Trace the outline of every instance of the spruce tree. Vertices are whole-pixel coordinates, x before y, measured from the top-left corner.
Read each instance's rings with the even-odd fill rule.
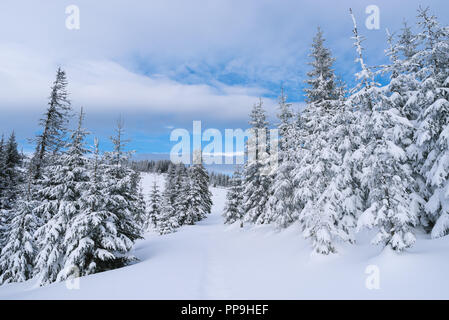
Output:
[[[97,138],[95,140],[94,158],[90,161],[89,176],[89,182],[79,200],[80,209],[79,214],[74,217],[70,222],[66,237],[67,245],[64,268],[60,275],[61,280],[69,278],[75,266],[78,274],[82,276],[99,272],[107,271],[127,264],[133,258],[126,256],[133,241],[121,233],[120,226],[119,216],[110,210],[111,204],[115,202],[114,198],[109,196],[110,181],[106,173],[108,165],[101,157],[99,150],[99,144]]]
[[[434,238],[443,236],[449,233],[449,151],[449,69],[449,31],[438,23],[437,18],[429,13],[428,9],[420,9],[418,16],[421,32],[417,35],[424,47],[421,51],[415,54],[415,60],[420,62],[421,67],[417,73],[421,81],[419,89],[416,95],[410,99],[412,103],[417,104],[420,111],[417,121],[417,131],[415,136],[416,144],[416,158],[419,172],[424,179],[425,187],[422,191],[422,196],[425,200],[425,213],[421,218],[425,226],[431,230],[431,234]]]
[[[6,239],[6,244],[0,252],[0,285],[12,282],[22,282],[28,280],[33,276],[34,260],[36,250],[34,240],[34,234],[36,226],[36,218],[33,212],[36,202],[32,200],[29,187],[28,190],[24,190],[24,194],[23,198],[19,198],[15,203],[12,211],[12,215]]]
[[[279,111],[277,115],[279,122],[277,127],[278,127],[280,139],[279,147],[281,151],[285,151],[289,147],[288,140],[291,135],[292,128],[292,124],[294,119],[294,114],[292,110],[292,104],[287,102],[287,97],[284,91],[284,87],[281,87],[281,92],[278,101]]]
[[[198,213],[198,211],[201,199],[196,192],[196,187],[192,183],[190,176],[190,167],[188,173],[182,181],[179,194],[178,200],[177,210],[179,218],[180,216],[179,223],[181,225],[193,225],[200,220]]]
[[[378,232],[373,240],[374,245],[380,243],[390,246],[394,250],[401,251],[413,245],[415,241],[415,237],[413,233],[413,228],[417,223],[417,212],[412,210],[410,188],[413,184],[411,168],[407,162],[406,152],[401,146],[404,131],[406,131],[408,126],[405,118],[400,118],[397,109],[384,107],[380,111],[373,112],[372,119],[374,123],[374,134],[376,143],[364,161],[366,165],[362,182],[363,187],[369,191],[367,201],[368,207],[359,218],[358,227],[377,227]]]
[[[163,192],[162,201],[162,211],[160,216],[157,222],[157,230],[161,235],[170,233],[175,232],[179,226],[179,218],[175,209],[176,193],[174,181],[176,174],[176,168],[174,164],[170,164],[167,174],[165,182],[165,187]]]
[[[339,139],[339,132],[336,127],[336,118],[342,111],[341,90],[337,85],[337,81],[332,67],[335,60],[331,55],[330,50],[324,46],[324,40],[322,32],[319,28],[314,38],[310,55],[312,69],[308,74],[309,79],[305,80],[309,87],[305,90],[308,103],[302,115],[302,125],[299,129],[299,143],[300,147],[296,156],[299,161],[293,172],[294,180],[293,184],[298,186],[295,191],[296,205],[301,209],[298,216],[302,226],[304,236],[312,241],[314,251],[321,254],[328,254],[336,251],[334,240],[352,241],[350,229],[355,226],[355,222],[350,223],[350,217],[341,205],[342,193],[342,185],[338,177],[342,163],[341,153],[335,147]]]
[[[319,27],[314,38],[310,55],[313,61],[308,64],[312,66],[312,70],[307,73],[308,77],[306,81],[309,87],[305,89],[308,103],[336,100],[338,97],[338,93],[336,89],[336,79],[333,68],[333,64],[335,60],[331,55],[330,50],[324,46],[324,42],[323,33]]]
[[[134,213],[134,219],[140,228],[142,233],[146,231],[148,227],[149,216],[147,212],[145,199],[144,197],[143,188],[141,184],[141,178],[140,173],[131,169],[130,173],[131,177],[131,193],[136,194],[136,199],[134,203],[135,208]]]
[[[173,208],[178,219],[179,226],[185,224],[188,218],[187,216],[190,204],[189,203],[190,183],[186,167],[183,163],[178,163],[175,167],[175,173],[173,178],[171,182],[171,190],[173,202]],[[188,224],[192,224],[195,222],[195,218],[192,222],[190,218]]]
[[[20,195],[23,181],[23,175],[20,168],[22,162],[22,158],[17,149],[17,144],[14,131],[12,132],[7,142],[5,144],[3,136],[0,140],[0,253],[2,248],[6,243],[6,239],[11,227],[12,211],[16,205],[15,203]]]
[[[145,216],[145,210],[139,188],[140,178],[135,176],[136,172],[128,167],[130,153],[125,151],[127,140],[124,139],[124,131],[123,122],[121,119],[117,122],[116,133],[115,137],[111,137],[114,147],[113,151],[106,153],[105,157],[107,165],[104,172],[106,187],[104,194],[109,200],[106,209],[114,217],[113,222],[117,231],[117,241],[120,241],[120,249],[118,247],[117,258],[111,262],[108,268],[116,268],[127,264],[135,258],[128,255],[133,245],[134,241],[141,238],[142,231],[142,227],[135,217]]]
[[[17,149],[17,144],[14,131],[12,132],[5,146],[4,154],[3,174],[4,182],[3,197],[3,208],[11,208],[13,205],[18,193],[19,186],[22,182],[22,176],[19,170],[22,160],[22,158]]]
[[[248,158],[244,166],[243,179],[243,208],[245,215],[244,220],[253,223],[262,224],[268,222],[268,207],[267,203],[269,198],[269,190],[271,182],[271,177],[264,173],[263,153],[268,153],[267,138],[268,140],[268,126],[262,100],[254,105],[251,112],[249,124],[250,124],[252,133],[247,144],[246,151]]]
[[[2,134],[0,141],[0,253],[2,248],[5,244],[7,231],[7,222],[8,212],[5,207],[4,200],[4,195],[6,191],[6,180],[5,155],[4,148],[5,150],[4,141],[4,135]]]
[[[165,184],[164,189],[162,196],[162,207],[161,214],[157,222],[157,230],[161,235],[171,233],[175,231],[179,226],[179,218],[176,211],[175,206],[176,196],[177,198],[175,182],[176,174],[176,166],[172,163],[170,163],[165,180]]]
[[[162,201],[161,197],[156,181],[154,181],[152,190],[150,195],[149,210],[149,224],[153,229],[157,228],[157,223],[160,218],[160,217],[162,210]]]
[[[242,209],[243,202],[243,198],[242,193],[243,189],[242,184],[241,172],[239,167],[237,167],[233,174],[231,181],[231,185],[229,189],[226,196],[226,202],[223,214],[224,222],[226,224],[231,224],[237,221],[241,221],[243,217],[243,207]]]
[[[203,165],[202,160],[202,155],[200,150],[196,150],[194,153],[195,160],[193,165],[189,168],[190,188],[190,194],[192,211],[196,214],[196,220],[199,221],[205,218],[209,214],[211,213],[212,204],[212,195],[209,189],[210,180],[209,175]]]
[[[5,164],[5,147],[4,134],[2,134],[0,140],[0,179],[5,179],[4,178]],[[0,180],[1,183],[2,180]]]
[[[295,157],[297,146],[295,141],[297,129],[290,103],[287,103],[287,98],[282,88],[279,100],[279,110],[278,117],[279,121],[278,128],[280,136],[278,158],[278,168],[274,174],[270,189],[270,197],[268,201],[269,211],[269,216],[267,220],[271,223],[273,223],[282,228],[286,227],[294,221],[297,213],[294,198],[294,194],[295,186],[293,180],[293,171],[297,160]]]
[[[68,97],[67,86],[68,83],[65,71],[58,67],[56,74],[56,78],[51,89],[51,93],[49,98],[48,107],[43,117],[39,123],[43,131],[36,137],[36,149],[31,162],[31,171],[35,179],[41,178],[42,173],[42,169],[46,161],[46,157],[56,154],[59,150],[65,146],[65,136],[67,131],[66,127],[69,119],[71,108],[71,104]]]
[[[356,50],[361,69],[357,76],[359,84],[355,93],[351,96],[350,101],[355,111],[356,117],[355,127],[360,134],[360,141],[356,155],[360,161],[361,168],[359,181],[363,194],[364,210],[359,218],[357,226],[359,230],[364,227],[377,229],[377,233],[373,241],[374,245],[380,243],[395,250],[400,251],[412,246],[415,241],[413,229],[417,221],[417,212],[411,209],[411,191],[409,187],[413,184],[411,177],[411,171],[404,148],[407,131],[411,126],[407,119],[402,116],[399,111],[374,80],[374,74],[364,61],[363,57],[362,38],[359,34],[354,16],[351,13],[354,24],[354,37]]]
[[[68,150],[59,157],[55,159],[54,164],[46,166],[42,181],[42,188],[38,190],[38,195],[42,199],[35,211],[46,222],[35,232],[38,239],[39,252],[36,258],[36,266],[35,273],[41,286],[55,281],[59,281],[64,273],[65,261],[65,256],[69,248],[67,238],[72,235],[66,231],[70,228],[72,219],[76,217],[80,211],[80,205],[79,200],[88,185],[89,178],[87,168],[87,161],[84,156],[87,151],[84,146],[84,140],[87,133],[82,127],[83,113],[82,110],[79,117],[78,128],[72,134],[70,143],[66,146]]]
[[[7,186],[6,163],[6,147],[4,139],[4,135],[2,134],[0,141],[0,218],[1,216],[2,210],[5,210],[6,206],[6,200]]]

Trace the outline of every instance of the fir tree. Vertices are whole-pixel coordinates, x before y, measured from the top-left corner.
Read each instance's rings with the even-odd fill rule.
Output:
[[[293,120],[294,116],[291,103],[287,103],[287,97],[284,91],[284,87],[281,87],[281,93],[278,99],[279,111],[277,115],[279,122],[278,126],[280,138],[281,140],[279,144],[279,148],[283,151],[288,147],[288,140],[291,134]]]
[[[356,225],[350,222],[351,215],[342,207],[341,202],[343,196],[339,177],[342,160],[340,153],[335,147],[339,139],[339,132],[336,128],[336,117],[342,112],[341,89],[337,87],[335,74],[332,67],[335,60],[331,55],[331,51],[324,46],[324,40],[322,32],[319,28],[314,38],[310,55],[312,70],[308,73],[309,79],[305,82],[310,86],[305,90],[308,103],[302,115],[302,124],[299,135],[299,143],[301,147],[296,158],[300,161],[293,171],[294,185],[298,186],[295,192],[296,206],[301,209],[298,217],[302,225],[304,237],[311,239],[315,251],[322,254],[328,254],[336,251],[334,243],[335,239],[347,241],[352,241],[350,229]]]
[[[49,98],[48,107],[44,117],[39,121],[43,132],[36,137],[36,149],[31,162],[31,171],[36,179],[41,177],[43,165],[45,165],[46,157],[50,155],[55,154],[65,145],[65,136],[67,131],[66,127],[68,122],[69,114],[71,110],[70,100],[68,99],[67,84],[67,80],[65,72],[59,67],[56,73],[56,78],[51,89],[51,93]]]
[[[175,231],[179,226],[179,219],[176,212],[175,207],[175,203],[177,195],[176,192],[175,180],[176,174],[176,166],[172,163],[170,163],[167,172],[164,189],[162,196],[162,209],[161,214],[157,222],[157,229],[161,235],[170,233]]]
[[[406,120],[399,115],[397,109],[392,108],[388,109],[384,108],[373,113],[372,119],[375,123],[373,135],[376,142],[364,163],[368,163],[364,169],[364,175],[362,179],[362,186],[369,191],[367,201],[369,206],[360,217],[358,223],[358,228],[365,227],[371,228],[376,225],[378,232],[373,240],[374,244],[382,243],[389,246],[395,250],[400,251],[413,245],[415,241],[413,229],[417,222],[417,212],[410,207],[411,199],[410,188],[413,184],[411,168],[407,163],[406,152],[400,146],[403,135],[399,133],[395,138],[394,133],[403,132],[403,126],[407,129]]]
[[[231,185],[227,193],[226,198],[226,202],[223,214],[225,224],[231,224],[237,221],[241,221],[243,217],[243,212],[242,207],[243,203],[242,190],[243,192],[242,183],[241,172],[239,167],[237,167],[233,174],[231,181]]]
[[[37,230],[36,235],[38,239],[39,252],[36,258],[36,273],[40,285],[48,284],[55,281],[59,281],[64,273],[65,255],[68,249],[68,243],[67,238],[71,236],[67,231],[73,218],[74,218],[80,213],[80,205],[79,200],[82,194],[86,189],[89,179],[86,163],[87,162],[84,156],[87,151],[84,146],[84,139],[87,134],[82,127],[83,113],[81,110],[78,124],[78,128],[73,132],[67,151],[61,155],[55,163],[46,167],[44,177],[42,181],[42,188],[37,192],[42,200],[36,210],[40,217],[44,219],[45,223]]]
[[[155,180],[154,182],[152,191],[150,195],[149,212],[149,225],[153,228],[157,228],[157,223],[160,218],[160,217],[162,210],[162,201],[161,196]]]
[[[29,188],[24,194],[24,197],[17,200],[14,205],[9,230],[4,248],[0,252],[0,285],[12,282],[22,282],[30,279],[33,275],[34,259],[36,252],[34,241],[34,233],[36,226],[36,219],[33,210],[36,204],[32,199]]]
[[[127,166],[130,153],[125,151],[127,140],[123,139],[124,133],[123,122],[121,119],[117,122],[116,135],[111,138],[115,149],[105,155],[107,165],[104,172],[106,187],[104,194],[109,199],[106,209],[113,217],[113,222],[115,225],[117,242],[121,245],[117,250],[116,260],[115,258],[107,268],[116,268],[125,265],[136,258],[128,256],[134,241],[141,238],[142,226],[136,221],[136,217],[145,216],[145,209],[138,185],[140,181],[139,177],[135,175],[135,171],[131,169]]]
[[[4,135],[2,134],[0,141],[0,210],[5,210],[6,206],[6,195],[8,187],[8,184],[6,171],[6,147],[4,139]]]
[[[350,98],[356,114],[356,120],[355,125],[360,133],[360,142],[357,152],[362,168],[359,178],[360,186],[363,191],[363,197],[365,204],[365,209],[358,221],[358,230],[364,227],[371,228],[376,228],[378,232],[373,240],[375,244],[381,243],[389,246],[395,250],[400,251],[413,245],[415,239],[412,228],[416,223],[417,215],[410,207],[411,197],[409,186],[413,183],[410,179],[411,173],[404,148],[404,141],[407,137],[405,133],[411,126],[408,122],[390,102],[383,91],[374,80],[374,73],[365,65],[363,57],[362,38],[358,33],[356,22],[351,12],[354,24],[354,35],[355,45],[361,70],[356,76],[360,81],[356,91]]]
[[[330,50],[324,46],[324,42],[323,33],[319,27],[318,30],[313,40],[312,48],[310,56],[314,59],[308,64],[312,66],[312,70],[307,73],[308,77],[306,82],[310,87],[305,89],[307,97],[307,102],[311,103],[311,102],[335,100],[338,98],[338,93],[336,90],[336,80],[332,67],[335,60],[331,55]]]
[[[17,144],[14,131],[12,132],[5,146],[4,164],[3,165],[4,169],[3,176],[4,180],[3,184],[4,188],[2,193],[3,203],[3,208],[11,208],[18,194],[19,184],[21,184],[22,176],[19,168],[21,164],[22,158],[17,149]]]
[[[23,175],[20,168],[22,159],[17,150],[17,144],[14,132],[12,132],[7,142],[5,144],[3,136],[0,141],[0,253],[2,248],[6,243],[6,238],[10,228],[12,216],[12,210],[16,205],[15,203],[19,197],[21,185],[23,182]]]
[[[425,182],[425,187],[422,191],[422,197],[426,200],[425,207],[425,214],[420,218],[424,225],[431,230],[432,237],[440,237],[446,235],[449,231],[449,149],[448,145],[449,137],[449,35],[448,29],[440,26],[435,16],[429,14],[428,9],[419,9],[418,24],[421,28],[421,33],[417,35],[424,45],[424,49],[414,55],[420,63],[421,67],[418,72],[421,82],[419,89],[416,95],[409,100],[418,105],[421,111],[417,120],[416,145],[415,153],[418,170]]]
[[[162,211],[160,217],[157,222],[157,229],[161,235],[170,233],[175,232],[179,225],[179,218],[175,209],[176,192],[175,188],[174,181],[176,174],[176,168],[172,163],[169,167],[166,178],[164,190],[162,200]]]
[[[130,250],[130,244],[131,240],[120,232],[118,217],[110,208],[114,202],[114,198],[108,196],[110,181],[106,174],[108,166],[100,156],[98,139],[95,139],[94,157],[91,162],[89,173],[90,178],[89,182],[79,200],[80,208],[80,212],[71,221],[66,235],[67,248],[64,267],[60,275],[61,280],[69,278],[75,267],[78,274],[82,276],[99,272],[110,270],[124,265],[132,259],[125,254]]]
[[[6,177],[5,158],[5,154],[4,135],[2,134],[0,141],[0,251],[1,253],[1,248],[5,245],[7,229],[7,222],[8,212],[5,208],[4,194],[6,193]]]
[[[189,220],[188,224],[193,224],[197,219],[188,219],[187,216],[190,204],[189,203],[190,183],[186,168],[183,163],[178,163],[175,167],[175,173],[173,177],[171,182],[173,207],[175,213],[178,219],[179,226],[185,224],[187,219]]]
[[[209,189],[210,180],[207,172],[203,165],[202,160],[202,156],[201,151],[197,150],[194,153],[195,160],[193,165],[189,168],[190,188],[190,192],[191,206],[197,217],[196,220],[199,221],[205,218],[207,214],[211,214],[212,202],[212,195]]]
[[[3,200],[4,194],[6,190],[6,164],[4,135],[2,134],[0,141],[0,210],[4,208]]]
[[[201,200],[196,192],[196,186],[193,185],[190,176],[190,169],[187,176],[182,180],[182,182],[179,193],[177,211],[180,218],[179,224],[181,225],[185,224],[190,225],[194,225],[200,218],[198,212]]]
[[[248,140],[246,150],[248,157],[244,167],[243,178],[243,209],[245,213],[245,220],[249,222],[262,224],[268,222],[267,204],[269,197],[269,190],[272,178],[265,174],[263,158],[268,149],[266,141],[268,138],[268,123],[266,120],[262,99],[254,105],[250,115],[250,119],[249,123],[251,127],[252,133]]]
[[[147,213],[145,200],[143,192],[143,188],[141,185],[141,177],[139,172],[132,170],[130,171],[131,177],[131,192],[136,195],[136,199],[134,203],[135,208],[134,213],[134,219],[140,228],[142,233],[147,230],[148,226],[149,217]]]
[[[267,220],[271,223],[273,223],[282,228],[286,227],[295,220],[296,208],[294,201],[294,194],[295,186],[293,182],[293,169],[295,168],[296,160],[295,156],[297,147],[296,142],[297,123],[294,120],[294,115],[291,109],[291,104],[287,103],[287,98],[282,88],[279,100],[279,111],[278,115],[279,121],[278,127],[280,135],[278,159],[278,168],[274,174],[272,183],[270,187],[270,197],[268,201],[269,211],[269,216]]]

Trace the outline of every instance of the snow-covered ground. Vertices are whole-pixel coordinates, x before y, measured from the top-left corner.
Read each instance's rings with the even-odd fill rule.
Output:
[[[360,235],[356,246],[341,245],[337,255],[323,256],[312,255],[309,243],[302,239],[297,225],[278,233],[272,226],[264,226],[240,229],[238,225],[225,226],[222,222],[221,214],[225,201],[226,189],[213,188],[213,212],[208,218],[194,226],[184,226],[175,233],[162,236],[149,232],[144,239],[136,243],[133,254],[141,261],[128,267],[80,278],[79,289],[68,289],[66,282],[35,289],[33,281],[20,284],[11,284],[0,287],[0,299],[403,299],[449,299],[449,237],[431,241],[426,235],[418,235],[418,240],[414,248],[400,255],[369,244],[370,234]],[[163,177],[146,173],[142,182],[147,194],[155,178],[162,187]],[[372,280],[378,270],[379,289],[367,289],[366,284],[367,279]]]

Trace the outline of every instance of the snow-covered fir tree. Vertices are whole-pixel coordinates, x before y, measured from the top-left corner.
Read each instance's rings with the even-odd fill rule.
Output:
[[[12,211],[16,205],[15,203],[20,195],[23,181],[23,175],[21,170],[22,158],[17,149],[17,144],[14,131],[12,132],[7,142],[4,142],[3,135],[0,141],[0,253],[2,248],[6,243],[6,238],[11,227]]]
[[[151,191],[149,203],[148,207],[149,209],[148,216],[149,218],[148,225],[155,229],[156,227],[157,229],[157,222],[159,221],[161,213],[162,213],[162,200],[159,189],[156,183],[156,181],[154,181],[152,190]]]
[[[279,122],[278,126],[280,138],[278,145],[279,149],[278,154],[278,167],[273,176],[272,182],[270,186],[270,197],[268,201],[269,211],[269,216],[268,221],[275,224],[280,227],[286,227],[295,220],[297,212],[294,197],[294,193],[295,187],[293,179],[293,170],[296,164],[296,160],[295,156],[297,147],[296,143],[297,121],[294,121],[294,115],[291,104],[287,102],[287,98],[282,87],[281,87],[281,94],[279,98],[279,111],[278,115]]]
[[[338,97],[338,92],[336,89],[336,79],[333,68],[333,64],[335,60],[332,56],[330,50],[324,46],[324,40],[322,31],[319,27],[313,41],[310,56],[313,60],[309,64],[313,69],[307,73],[308,78],[305,82],[309,85],[305,90],[307,98],[306,101],[309,103],[336,100]]]
[[[202,154],[200,150],[196,150],[194,153],[194,160],[193,165],[189,168],[189,172],[188,176],[190,180],[190,195],[192,210],[196,213],[197,221],[204,219],[207,215],[211,213],[212,205],[212,195],[209,189],[210,181],[209,175],[206,169],[204,168]]]
[[[262,98],[254,105],[250,115],[251,136],[248,139],[246,146],[246,153],[248,157],[243,170],[243,200],[244,220],[253,223],[262,224],[268,222],[269,219],[267,202],[269,198],[269,191],[271,183],[271,177],[264,171],[264,153],[268,153],[268,124],[263,106]]]
[[[19,186],[21,182],[22,176],[21,172],[18,170],[21,164],[22,158],[17,149],[17,144],[14,131],[12,132],[5,146],[4,155],[4,171],[3,175],[5,180],[4,181],[4,188],[2,194],[2,204],[3,208],[10,208],[13,204],[17,196],[19,190]]]
[[[279,122],[277,126],[278,127],[280,139],[279,144],[279,150],[286,150],[290,146],[288,141],[291,136],[292,127],[294,119],[294,114],[292,108],[292,104],[287,102],[287,96],[285,93],[283,86],[282,85],[280,95],[278,101],[279,111],[277,115]],[[278,159],[281,161],[283,159]]]
[[[79,200],[79,214],[72,218],[66,236],[67,248],[64,267],[60,275],[61,280],[69,278],[74,271],[81,276],[113,269],[127,264],[131,259],[127,254],[133,240],[123,233],[119,219],[121,212],[112,212],[111,208],[117,209],[115,202],[117,198],[110,194],[110,185],[114,180],[105,174],[110,165],[101,158],[98,140],[95,138],[94,158],[90,161],[89,172],[89,181]],[[124,218],[129,221],[129,215]]]
[[[8,187],[7,188],[6,165],[6,147],[4,139],[4,134],[2,134],[0,140],[0,226],[1,228],[2,217],[2,215],[4,220],[6,213],[6,195]]]
[[[114,257],[106,262],[106,268],[111,269],[123,266],[136,259],[129,255],[135,240],[140,239],[142,232],[142,226],[139,222],[139,217],[146,217],[143,197],[140,193],[140,176],[136,176],[136,172],[128,167],[130,152],[125,151],[127,140],[124,139],[124,130],[123,121],[121,118],[117,123],[115,136],[110,138],[114,146],[113,151],[105,153],[105,160],[106,164],[104,172],[104,176],[106,187],[104,194],[108,199],[106,210],[113,216],[112,221],[115,225],[115,236],[116,246],[113,250]]]
[[[58,67],[56,74],[56,78],[51,89],[51,93],[49,98],[48,107],[43,117],[40,121],[40,126],[42,127],[42,131],[36,138],[36,149],[32,159],[30,168],[32,173],[36,179],[40,178],[42,173],[42,169],[45,164],[46,157],[56,154],[60,149],[64,147],[66,143],[65,139],[71,108],[71,104],[68,96],[67,87],[68,83],[65,71]]]
[[[415,96],[410,98],[412,104],[416,104],[420,112],[417,122],[417,131],[415,137],[416,144],[415,153],[418,170],[425,182],[425,190],[422,190],[422,197],[426,200],[424,213],[421,218],[423,225],[431,230],[431,234],[434,238],[443,236],[449,233],[449,106],[449,29],[439,25],[436,17],[430,14],[428,9],[419,9],[418,24],[421,29],[418,38],[422,43],[423,47],[415,56],[415,61],[419,61],[420,67],[418,74],[421,81],[419,89]]]
[[[164,192],[163,191],[161,213],[156,221],[157,228],[160,234],[165,234],[173,232],[179,227],[185,224],[191,225],[203,219],[207,214],[211,212],[212,203],[211,196],[209,189],[210,182],[208,174],[201,162],[195,160],[194,164],[187,169],[184,164],[180,163],[176,164],[171,164],[167,173]],[[195,150],[193,159],[197,159],[196,152]]]
[[[176,165],[171,164],[168,170],[165,182],[165,187],[163,192],[162,201],[162,209],[161,214],[157,222],[157,230],[161,235],[171,233],[175,231],[179,226],[179,221],[175,207],[176,195],[177,197],[174,181],[176,174]]]
[[[223,216],[225,224],[231,224],[237,221],[241,221],[243,217],[243,207],[242,209],[243,201],[242,191],[243,191],[241,172],[241,169],[238,165],[235,170],[231,179],[231,185],[228,190],[226,196],[226,203],[224,209]]]
[[[143,188],[141,185],[141,178],[140,173],[131,169],[130,171],[131,177],[131,193],[136,194],[136,199],[134,203],[135,208],[134,213],[134,219],[140,228],[142,233],[147,230],[148,226],[149,217],[146,208],[146,202],[144,197]]]
[[[188,178],[184,180],[181,189],[180,195],[182,195],[184,199],[180,199],[181,205],[177,208],[179,216],[183,218],[180,221],[180,225],[193,225],[197,222],[201,220],[201,216],[199,215],[199,211],[201,207],[201,199],[200,195],[196,192],[197,188],[193,184],[189,176]]]
[[[186,224],[192,224],[196,221],[196,217],[189,216],[190,199],[189,195],[191,187],[190,182],[187,171],[187,169],[183,163],[177,163],[175,169],[175,173],[171,184],[172,192],[174,196],[173,204],[174,210],[178,219],[178,225],[180,226]]]
[[[411,192],[409,187],[413,182],[411,178],[411,169],[407,162],[406,152],[403,147],[407,138],[407,133],[411,126],[407,119],[401,115],[385,94],[385,89],[378,86],[374,79],[374,74],[364,62],[362,43],[363,39],[358,32],[357,25],[354,17],[351,13],[354,24],[354,36],[355,46],[361,70],[356,76],[360,82],[350,100],[356,114],[355,126],[360,134],[360,143],[357,152],[362,167],[359,179],[360,185],[363,191],[363,198],[365,202],[364,211],[359,218],[357,228],[376,228],[377,234],[373,240],[374,244],[382,244],[398,251],[405,249],[413,245],[415,238],[412,230],[417,221],[417,212],[411,209]]]
[[[298,217],[302,226],[304,237],[311,239],[314,251],[323,254],[328,254],[336,251],[334,240],[352,241],[351,228],[355,226],[355,222],[351,220],[352,216],[342,206],[342,186],[337,177],[340,172],[342,160],[339,152],[335,147],[339,137],[339,131],[335,129],[335,119],[341,111],[342,104],[340,92],[332,66],[335,60],[331,55],[330,50],[325,47],[322,32],[319,28],[313,41],[311,53],[312,62],[310,63],[312,69],[308,74],[306,94],[308,103],[301,115],[302,119],[302,125],[299,129],[299,149],[296,156],[297,164],[293,171],[294,183],[297,187],[295,191],[296,206],[301,209]]]
[[[101,268],[101,263],[111,257],[107,249],[115,251],[112,240],[116,230],[110,222],[112,219],[106,210],[107,200],[103,193],[105,186],[103,179],[104,169],[104,165],[100,159],[99,146],[99,141],[94,139],[94,156],[89,165],[89,181],[79,199],[79,211],[70,221],[65,238],[67,250],[64,259],[64,265],[62,273],[60,275],[60,280],[68,278],[74,270],[80,275],[85,275],[99,271],[103,271]]]
[[[19,168],[22,162],[22,158],[17,149],[17,144],[14,131],[10,136],[6,142],[4,142],[3,136],[0,142],[0,210],[9,210],[13,205],[17,195],[22,176]]]
[[[5,210],[3,202],[3,194],[6,189],[5,168],[4,135],[2,134],[0,141],[0,252],[5,243],[6,231],[7,210]]]
[[[80,113],[78,128],[73,133],[70,142],[67,147],[68,150],[59,157],[55,158],[53,164],[46,166],[41,182],[42,186],[38,191],[41,201],[35,212],[46,222],[37,230],[38,246],[39,252],[36,258],[36,266],[35,273],[41,286],[59,280],[64,273],[65,258],[69,249],[67,240],[71,235],[67,231],[73,218],[79,214],[80,210],[80,205],[79,200],[82,194],[88,185],[89,177],[87,167],[87,161],[84,156],[87,151],[84,146],[84,139],[87,134],[82,127],[83,112]]]
[[[372,119],[374,123],[373,134],[376,140],[371,147],[370,152],[364,160],[365,164],[362,180],[362,186],[368,191],[367,203],[368,207],[359,218],[358,227],[376,227],[378,232],[372,243],[388,245],[395,250],[400,251],[413,245],[415,238],[412,228],[416,225],[418,213],[411,206],[411,199],[410,188],[413,184],[411,168],[408,164],[405,150],[401,146],[401,140],[404,136],[403,132],[407,130],[410,125],[405,118],[401,117],[396,109],[385,106],[375,106],[380,109],[372,113]]]
[[[34,261],[36,250],[34,240],[34,234],[37,223],[33,211],[36,205],[32,198],[30,188],[23,191],[23,198],[19,198],[15,203],[11,215],[8,231],[6,238],[6,244],[0,252],[0,285],[12,282],[22,282],[30,279],[33,275]],[[30,186],[31,180],[28,185]]]

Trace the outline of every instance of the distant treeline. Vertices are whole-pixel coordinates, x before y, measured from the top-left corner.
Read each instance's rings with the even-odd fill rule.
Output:
[[[158,161],[150,160],[143,160],[139,161],[133,161],[131,164],[131,168],[137,171],[144,172],[165,173],[167,173],[170,165],[173,163],[169,160],[156,160]]]
[[[173,163],[169,160],[142,160],[138,161],[133,161],[131,164],[131,169],[142,172],[163,173],[167,173],[169,168]],[[221,173],[209,172],[210,180],[210,185],[215,187],[219,186],[226,187],[230,186],[230,176]]]
[[[209,174],[210,180],[210,184],[215,187],[220,186],[225,187],[229,187],[231,183],[230,181],[231,177],[225,174],[220,173],[210,172]]]

